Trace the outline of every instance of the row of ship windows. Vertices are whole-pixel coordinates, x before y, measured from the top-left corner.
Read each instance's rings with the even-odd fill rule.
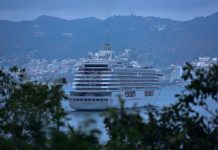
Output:
[[[76,90],[118,90],[118,88],[78,88],[77,86]]]
[[[106,67],[107,69],[108,65],[106,64],[86,64],[83,66],[88,67]]]
[[[135,91],[127,91],[129,92],[125,92],[125,96],[128,97],[135,97],[136,95]],[[144,96],[153,96],[154,95],[154,91],[145,91],[144,94]]]
[[[145,91],[144,94],[144,96],[153,96],[154,95],[154,91]]]
[[[77,80],[82,79],[100,79],[98,80],[107,79],[111,79],[109,80],[113,79],[117,79],[121,80],[130,79],[141,80],[146,78],[152,80],[159,79],[158,77],[154,76],[141,76],[137,77],[133,76],[109,76],[93,75],[88,75],[84,76],[80,75],[82,76],[75,76],[76,81]]]
[[[155,72],[134,72],[136,71],[123,72],[113,71],[109,69],[103,68],[100,69],[100,68],[96,69],[82,69],[84,70],[80,69],[76,71],[79,71],[76,73],[90,73],[88,72],[93,73],[106,73],[121,74],[158,74]]]
[[[111,71],[111,69],[107,68],[91,68],[87,69],[79,69],[79,71]]]
[[[100,93],[86,92],[70,92],[70,95],[73,96],[111,96],[111,92],[104,92]]]
[[[160,83],[158,82],[152,81],[154,82],[141,82],[143,83],[139,82],[119,82],[121,83],[117,82],[110,82],[112,83],[108,82],[74,82],[73,85],[76,86],[118,86],[116,85],[121,86],[133,86],[131,85],[140,86],[147,86],[152,85],[150,86],[155,85],[160,85]]]
[[[97,75],[103,75],[107,74],[107,75],[112,73],[110,72],[84,72],[82,73],[78,73],[76,74],[83,75],[90,75],[88,74]]]
[[[119,79],[113,80],[115,79],[111,80],[113,79],[107,80],[103,80],[105,79],[99,80],[86,80],[76,79],[73,81],[80,82],[116,82],[120,81],[124,82],[128,81],[129,83],[129,79]],[[148,82],[151,81],[149,82],[158,81],[160,80],[158,78],[146,79],[141,80],[143,79],[134,78],[136,79],[131,79],[131,82],[137,82],[135,81],[142,82]]]
[[[76,90],[102,90],[100,91],[105,90],[115,90],[124,89],[128,89],[132,88],[137,89],[152,88],[159,88],[159,86],[157,85],[155,86],[150,86],[146,87],[148,86],[136,87],[127,87],[117,88],[119,87],[115,88],[94,88],[92,87],[88,88],[86,87],[87,88],[76,87]]]
[[[89,77],[91,78],[75,78],[74,81],[77,82],[125,82],[123,83],[128,82],[156,82],[154,81],[159,82],[159,79],[157,78],[151,78],[147,79],[141,78],[142,79],[130,78],[122,78],[124,79],[120,78],[114,78],[112,79],[108,78],[96,77],[98,78],[94,77]]]
[[[86,76],[101,75],[107,75],[111,77],[139,77],[137,76],[144,77],[159,77],[155,74],[117,74],[105,73],[91,72],[87,72],[83,73],[77,73],[74,75],[79,76]]]
[[[76,79],[75,78],[74,82],[79,83],[88,83],[92,82],[95,83],[99,82],[99,83],[103,82],[112,83],[150,83],[157,82],[161,81],[157,79],[150,79],[146,80],[142,79],[138,80],[134,80],[133,78],[128,78],[124,80],[120,79],[114,80],[114,79],[112,80],[108,79],[110,80],[98,79],[98,77],[94,77],[92,78],[86,78],[86,80]]]
[[[131,71],[128,67],[128,69],[114,69],[114,71],[119,72],[128,72],[132,71],[137,72],[154,72],[156,71],[152,69],[148,69],[144,70],[132,68]],[[102,69],[100,68],[106,69],[110,69],[110,67],[105,65],[104,66],[102,65],[103,66],[91,65],[93,66],[89,65],[91,66],[80,67],[79,69],[81,70],[90,69]]]
[[[125,96],[128,97],[135,97],[136,96],[135,91],[127,91],[129,92],[125,92]]]
[[[86,70],[88,69],[80,70],[82,69],[78,70],[79,72],[77,73],[112,73],[111,70],[107,69],[100,69],[102,70],[98,69],[95,70],[93,69]],[[127,72],[119,72],[113,71],[113,73],[118,74],[142,74],[140,75],[152,74],[153,75],[157,73],[155,72],[131,72],[133,71]]]
[[[108,73],[104,72],[106,73],[101,72],[103,73],[97,72],[86,72],[82,73],[78,73],[75,75],[109,75],[111,76],[115,75],[113,76],[126,77],[126,76],[129,77],[127,76],[134,77],[148,77],[149,76],[153,77],[156,75],[154,74],[137,74],[133,73],[129,74],[131,73],[126,74],[128,73],[116,74],[111,74],[110,72]]]
[[[143,74],[145,75],[139,74],[140,75],[134,74],[117,74],[119,75],[108,73],[97,73],[99,72],[92,73],[86,72],[88,73],[79,73],[75,74],[77,78],[78,77],[81,77],[79,78],[84,77],[91,77],[96,76],[104,78],[108,77],[113,78],[119,78],[123,79],[133,77],[136,79],[149,78],[154,79],[156,79],[154,78],[159,79],[159,77],[155,75],[149,74]]]
[[[129,69],[121,69],[123,70],[119,69],[114,69],[113,68],[114,72],[134,72],[147,73],[147,72],[152,73],[157,71],[153,70],[147,70],[135,69],[131,69],[127,68]]]
[[[159,83],[158,82],[148,83],[144,82],[146,83],[136,83],[132,82],[134,83],[122,83],[108,84],[94,84],[90,83],[82,84],[75,84],[75,86],[134,86],[132,85],[137,86],[146,86],[159,85]]]
[[[77,101],[108,101],[108,99],[89,99],[91,98],[85,99],[87,98],[81,99],[82,98],[79,99],[77,98],[72,100]]]

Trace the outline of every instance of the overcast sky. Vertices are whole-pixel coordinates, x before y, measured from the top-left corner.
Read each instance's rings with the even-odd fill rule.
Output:
[[[143,16],[154,16],[174,19],[179,20],[189,20],[197,16],[206,16],[218,11],[218,0],[0,0],[0,19],[15,20],[31,20],[41,15],[47,15],[59,17],[68,19],[72,19],[88,17],[96,17],[102,19],[115,15],[126,15],[133,14]]]

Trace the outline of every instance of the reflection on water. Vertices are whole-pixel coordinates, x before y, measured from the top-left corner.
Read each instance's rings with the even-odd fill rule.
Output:
[[[106,132],[103,121],[104,118],[102,114],[103,114],[103,111],[76,111],[70,108],[68,102],[69,101],[64,101],[63,104],[64,109],[69,113],[68,118],[69,116],[69,121],[68,119],[67,123],[76,128],[77,128],[86,120],[90,119],[94,119],[96,122],[94,126],[92,127],[94,127],[101,130],[100,142],[101,140],[102,142],[107,141],[108,137],[108,136],[106,133]],[[166,106],[175,102],[176,100],[177,99],[173,96],[178,93],[181,93],[182,89],[178,87],[167,87],[161,89],[159,97],[156,102],[156,106],[157,106],[161,108],[162,106]],[[135,109],[131,109],[125,110],[130,112],[134,111],[138,111],[142,117],[143,117],[146,121],[147,117],[146,113],[148,108],[133,108]],[[66,92],[69,92],[68,88],[67,90],[66,88]]]

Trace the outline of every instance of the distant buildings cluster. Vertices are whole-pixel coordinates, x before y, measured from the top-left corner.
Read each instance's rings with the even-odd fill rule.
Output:
[[[162,81],[162,85],[182,85],[183,83],[183,81],[181,77],[182,77],[183,73],[183,66],[181,65],[172,65],[164,69],[165,71],[164,75],[163,73]]]
[[[162,80],[163,84],[166,85],[175,85],[182,86],[187,83],[181,78],[183,74],[183,65],[171,65],[171,66],[167,68],[167,73],[164,74]],[[199,58],[191,62],[190,63],[194,66],[198,67],[199,68],[206,68],[218,63],[218,58],[203,57],[199,57]]]
[[[46,81],[62,77],[65,77],[70,83],[73,79],[73,77],[75,69],[76,68],[84,61],[87,59],[82,58],[78,60],[74,59],[64,59],[60,60],[56,59],[50,61],[45,59],[33,59],[28,63],[23,66],[24,67],[25,67],[32,80],[42,80]],[[173,65],[173,64],[168,67],[161,69],[163,72],[162,81],[163,85],[177,85],[181,86],[185,84],[185,83],[181,77],[182,77],[183,73],[183,65]],[[218,63],[218,58],[203,57],[199,57],[199,58],[191,62],[190,62],[193,66],[200,67],[208,67],[215,63]]]
[[[218,63],[218,58],[214,57],[216,58],[204,57],[199,57],[199,58],[191,63],[193,65],[201,68],[204,67],[209,67],[213,64],[214,64]]]
[[[28,63],[23,66],[26,68],[26,69],[32,80],[52,80],[60,77],[64,77],[69,79],[73,78],[73,75],[75,67],[78,65],[78,61],[74,59],[64,59],[60,60],[56,59],[49,61],[45,59],[33,59]]]

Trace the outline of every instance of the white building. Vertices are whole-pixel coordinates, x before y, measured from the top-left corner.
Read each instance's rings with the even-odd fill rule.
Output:
[[[172,82],[176,81],[181,80],[182,74],[183,76],[183,71],[182,66],[173,66],[171,74],[171,78],[170,81]]]

